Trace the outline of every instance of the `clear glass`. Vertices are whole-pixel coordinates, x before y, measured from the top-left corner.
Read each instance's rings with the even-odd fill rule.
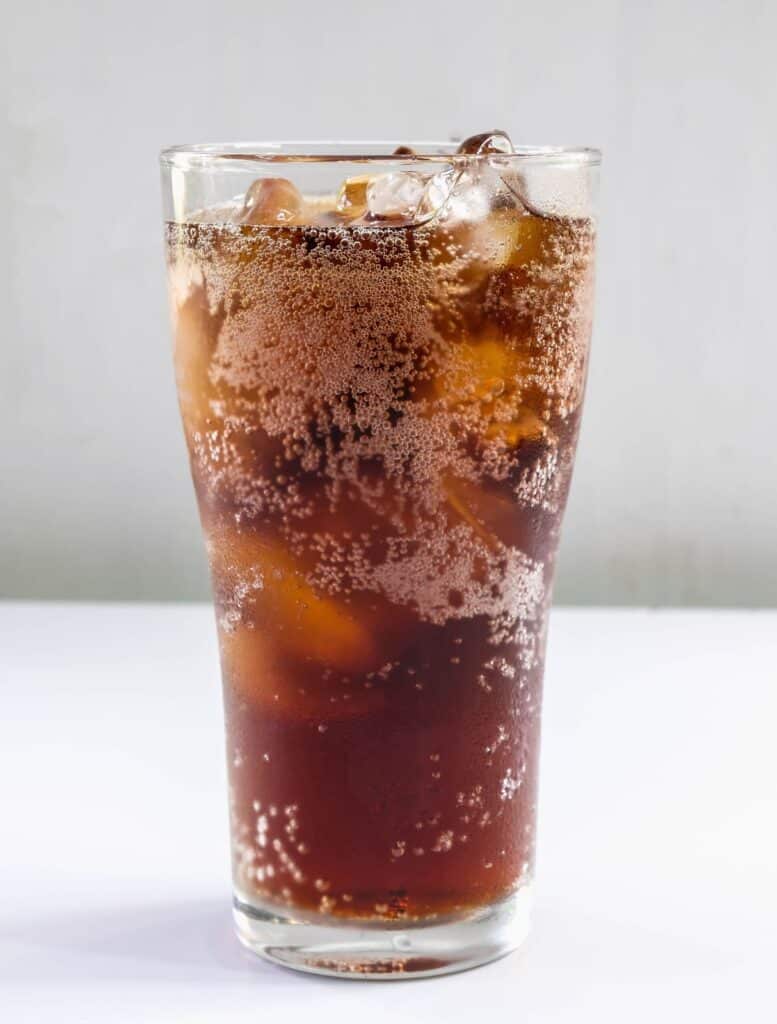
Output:
[[[527,934],[533,875],[541,695],[546,627],[561,520],[571,476],[584,389],[591,318],[598,155],[594,150],[510,149],[498,134],[463,145],[421,144],[395,154],[395,144],[212,145],[177,147],[162,154],[167,250],[178,394],[211,571],[221,656],[228,751],[236,924],[240,940],[262,956],[294,968],[348,977],[389,979],[439,974],[484,963],[518,947]]]

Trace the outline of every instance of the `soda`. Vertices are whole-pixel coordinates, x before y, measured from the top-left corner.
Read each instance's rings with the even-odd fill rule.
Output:
[[[213,581],[224,683],[235,883],[239,901],[272,913],[322,914],[329,920],[424,922],[455,917],[503,900],[530,883],[534,855],[539,727],[546,625],[560,525],[571,474],[584,387],[590,326],[594,228],[591,217],[542,212],[509,166],[509,140],[494,134],[474,138],[448,163],[347,179],[336,195],[303,195],[283,176],[259,178],[241,200],[166,226],[180,404]]]

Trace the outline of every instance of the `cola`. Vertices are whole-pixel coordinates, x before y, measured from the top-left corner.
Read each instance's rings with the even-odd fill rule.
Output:
[[[332,194],[307,194],[272,167],[234,202],[167,223],[167,243],[179,399],[213,582],[224,684],[235,888],[241,905],[272,914],[361,922],[419,923],[450,920],[507,899],[530,884],[534,857],[539,731],[545,635],[560,525],[570,480],[584,388],[590,327],[594,224],[590,215],[537,210],[510,167],[510,147],[499,132],[471,139],[449,161],[416,161],[413,149],[395,151],[410,166],[350,177]]]

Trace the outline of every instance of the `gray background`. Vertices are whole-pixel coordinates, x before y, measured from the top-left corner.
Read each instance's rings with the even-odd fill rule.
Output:
[[[444,137],[504,125],[522,143],[587,143],[605,148],[598,307],[587,412],[563,545],[557,596],[567,602],[753,605],[777,604],[776,340],[773,313],[777,243],[776,6],[770,2],[602,2],[394,2],[378,10],[365,2],[313,2],[35,3],[6,5],[0,65],[4,118],[0,182],[2,200],[0,410],[0,597],[193,598],[208,594],[203,556],[174,395],[163,278],[157,151],[163,143],[233,138]]]

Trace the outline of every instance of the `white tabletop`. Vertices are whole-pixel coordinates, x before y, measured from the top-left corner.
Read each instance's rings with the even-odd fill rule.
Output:
[[[468,1020],[519,1022],[771,1022],[777,1018],[774,978],[777,929],[777,613],[558,610],[553,613],[546,685],[537,899],[533,934],[525,952],[472,972],[435,980],[374,984],[302,976],[263,963],[241,949],[231,933],[224,764],[217,660],[211,612],[204,606],[0,604],[0,788],[0,1019],[10,1023],[225,1024],[235,1021],[311,1022]]]

